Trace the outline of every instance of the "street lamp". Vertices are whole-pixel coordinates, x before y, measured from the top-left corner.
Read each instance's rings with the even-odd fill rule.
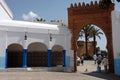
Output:
[[[52,34],[50,32],[50,41],[52,41]]]
[[[49,40],[52,41],[52,34],[48,29],[49,36]]]
[[[27,40],[27,32],[25,32],[24,40]]]

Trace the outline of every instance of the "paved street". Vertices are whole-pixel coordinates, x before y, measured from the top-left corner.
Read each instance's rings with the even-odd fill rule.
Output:
[[[77,66],[77,70],[82,73],[88,72],[86,73],[93,72],[97,71],[97,63],[95,66],[94,61],[86,61],[88,60],[84,61],[84,65],[82,67],[81,63],[80,66]],[[101,64],[101,70],[104,70],[104,68]],[[87,68],[87,72],[86,70]]]
[[[95,73],[96,69],[96,65],[94,65],[93,61],[85,61],[85,63],[82,67],[81,65],[79,66],[78,67],[78,71],[75,73],[58,72],[43,71],[37,72],[39,71],[34,72],[36,71],[32,72],[34,71],[30,72],[24,71],[8,71],[10,72],[2,71],[0,73],[0,79],[3,80],[120,80],[120,77],[114,76],[113,74],[101,72],[102,73],[96,72]],[[87,68],[87,72],[86,70]]]

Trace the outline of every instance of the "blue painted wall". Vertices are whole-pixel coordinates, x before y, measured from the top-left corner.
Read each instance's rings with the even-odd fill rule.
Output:
[[[70,56],[66,56],[66,67],[70,67]]]
[[[5,57],[0,57],[0,68],[5,68]]]
[[[114,63],[115,73],[116,75],[120,75],[120,59],[114,59]]]

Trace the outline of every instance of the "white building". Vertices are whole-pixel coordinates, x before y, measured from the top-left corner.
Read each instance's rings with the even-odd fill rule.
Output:
[[[59,25],[50,24],[42,23],[31,22],[21,21],[12,20],[13,17],[12,13],[9,8],[4,1],[5,0],[0,0],[0,67],[1,69],[14,68],[25,68],[27,69],[29,67],[47,67],[50,69],[52,69],[54,67],[59,70],[60,69],[72,71],[73,61],[73,54],[71,54],[71,35],[67,27]]]
[[[49,71],[50,69],[61,70],[72,71],[73,69],[73,64],[74,60],[73,57],[73,53],[71,53],[71,35],[67,27],[61,25],[53,24],[39,23],[22,21],[18,21],[12,20],[13,16],[12,13],[9,8],[6,4],[4,0],[0,0],[0,69],[5,70],[9,68],[22,68],[26,69],[30,67],[48,67]],[[114,60],[115,74],[120,75],[120,43],[120,39],[119,35],[120,31],[120,12],[118,11],[113,11],[112,14],[112,26],[113,44]]]
[[[112,14],[112,26],[113,40],[113,46],[114,58],[114,62],[115,74],[120,75],[120,35],[119,37],[120,31],[120,11],[113,11]]]

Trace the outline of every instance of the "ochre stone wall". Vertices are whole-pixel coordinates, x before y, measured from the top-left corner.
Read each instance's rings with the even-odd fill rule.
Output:
[[[96,3],[91,2],[90,4],[80,3],[76,4],[75,2],[74,6],[72,3],[71,5],[68,9],[68,25],[70,30],[72,34],[71,44],[72,46],[72,50],[74,50],[74,71],[77,71],[76,64],[76,54],[77,46],[76,48],[77,37],[79,33],[83,27],[84,26],[89,24],[93,24],[97,26],[104,31],[105,34],[107,39],[107,47],[106,47],[108,51],[109,65],[109,70],[110,72],[114,72],[114,67],[113,56],[113,52],[112,37],[112,32],[111,17],[111,11],[114,10],[114,4],[111,4],[109,8],[107,9],[102,9],[99,7],[99,3],[95,2]]]
[[[82,55],[86,55],[86,53],[85,42],[83,41],[77,41],[77,56],[81,57]],[[89,54],[92,58],[94,52],[94,48],[93,41],[89,41],[88,43],[87,41],[88,47],[88,56]]]

